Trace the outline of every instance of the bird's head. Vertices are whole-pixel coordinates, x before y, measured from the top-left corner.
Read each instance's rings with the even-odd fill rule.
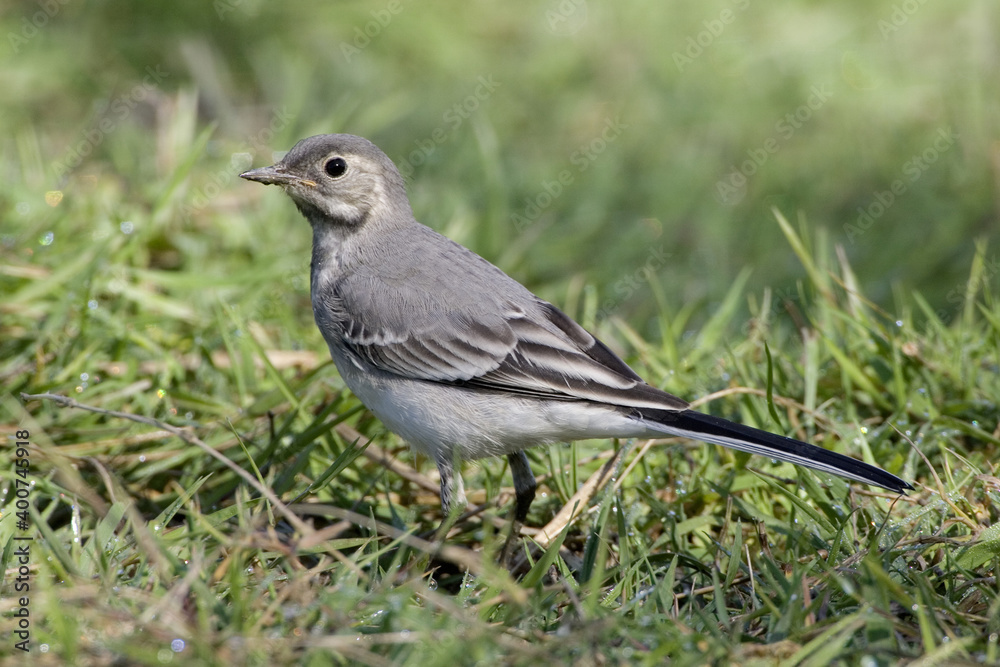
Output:
[[[345,134],[316,135],[300,141],[277,164],[241,173],[241,178],[266,184],[280,185],[293,200],[312,225],[329,224],[357,228],[373,217],[383,221],[412,219],[403,179],[390,159],[370,141],[360,137]]]

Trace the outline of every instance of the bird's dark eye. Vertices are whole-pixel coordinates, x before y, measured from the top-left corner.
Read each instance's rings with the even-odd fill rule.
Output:
[[[347,163],[342,157],[335,157],[325,162],[324,169],[328,175],[333,178],[337,178],[343,175],[347,170]]]

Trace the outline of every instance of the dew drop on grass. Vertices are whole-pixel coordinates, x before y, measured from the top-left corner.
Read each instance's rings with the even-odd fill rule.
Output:
[[[124,234],[128,235],[134,232],[134,225],[132,221],[124,221],[119,224],[120,231]]]
[[[99,305],[98,301],[94,299],[92,299],[88,301],[87,305],[90,310],[94,310],[98,309]]]
[[[183,651],[185,647],[185,643],[183,639],[178,638],[171,641],[170,646],[171,650],[177,653]]]
[[[43,246],[48,246],[52,244],[54,240],[54,232],[47,232],[39,238],[39,244]]]
[[[73,543],[80,543],[81,519],[79,509],[76,505],[71,505],[71,529],[73,536]]]

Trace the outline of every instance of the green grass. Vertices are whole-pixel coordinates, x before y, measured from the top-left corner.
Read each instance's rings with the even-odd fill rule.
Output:
[[[1,13],[0,126],[0,425],[7,440],[0,452],[0,661],[22,664],[15,640],[20,537],[28,536],[32,662],[38,664],[860,664],[1000,662],[999,534],[1000,261],[995,145],[1000,126],[994,4],[923,5],[895,31],[881,32],[894,4],[747,6],[692,63],[678,68],[673,55],[731,3],[677,7],[581,4],[561,22],[536,5],[448,4],[448,12],[408,3],[350,63],[341,49],[382,5],[312,7],[248,1],[234,3],[64,5],[26,42],[11,42],[41,5],[17,2]],[[464,478],[476,513],[461,517],[443,547],[432,540],[440,515],[433,466],[382,427],[342,385],[312,321],[308,293],[308,227],[281,193],[239,182],[234,174],[312,133],[343,130],[370,136],[405,168],[417,217],[478,251],[598,333],[650,381],[719,415],[799,437],[880,465],[918,485],[902,499],[737,453],[684,441],[576,443],[529,452],[541,485],[527,525],[540,530],[607,464],[610,475],[583,504],[585,513],[524,554],[513,574],[496,566],[512,501],[509,474],[501,460],[466,465]],[[860,229],[857,207],[870,208],[944,127],[958,133],[870,225]],[[720,201],[718,182],[773,135],[782,142],[732,201]],[[29,431],[30,530],[17,529],[17,431]],[[775,124],[826,84],[830,97],[787,139]],[[443,114],[491,75],[499,85],[454,129]],[[114,121],[76,167],[62,168],[102,120]],[[575,161],[616,117],[620,125],[593,160]],[[93,412],[20,396],[49,391],[104,411]],[[441,126],[448,132],[424,160],[409,156]],[[571,177],[549,204],[539,198],[565,170]],[[133,91],[144,97],[119,115]]]

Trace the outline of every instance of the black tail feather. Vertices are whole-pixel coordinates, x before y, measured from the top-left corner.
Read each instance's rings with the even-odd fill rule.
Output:
[[[634,409],[630,415],[652,430],[709,442],[795,464],[869,484],[902,494],[913,488],[909,483],[882,469],[855,459],[803,442],[729,421],[721,418],[691,410],[676,411],[649,409]]]

